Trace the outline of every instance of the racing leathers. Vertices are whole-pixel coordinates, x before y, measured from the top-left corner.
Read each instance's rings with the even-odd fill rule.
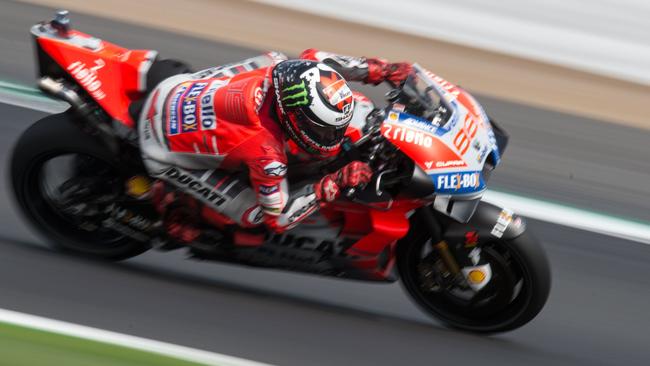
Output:
[[[336,199],[343,187],[367,183],[373,174],[365,163],[354,162],[314,183],[306,184],[290,192],[287,181],[287,151],[298,152],[291,149],[278,122],[270,76],[273,66],[287,58],[279,53],[269,53],[239,63],[211,68],[192,74],[175,75],[161,82],[148,96],[139,121],[139,136],[143,160],[148,171],[153,176],[169,183],[204,203],[203,218],[214,224],[235,224],[244,228],[257,226],[263,222],[273,231],[280,232],[293,227],[323,205]],[[410,64],[392,64],[380,59],[353,58],[310,49],[303,52],[299,58],[322,62],[333,68],[349,81],[377,84],[386,81],[397,84],[408,76]],[[194,235],[178,235],[185,241],[190,241]]]

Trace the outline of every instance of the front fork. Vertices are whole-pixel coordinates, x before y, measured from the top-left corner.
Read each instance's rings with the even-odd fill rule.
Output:
[[[478,238],[475,233],[469,232],[467,233],[465,242],[458,242],[450,244],[443,238],[441,225],[430,207],[424,207],[420,210],[420,214],[430,232],[432,249],[436,251],[441,261],[452,276],[454,282],[460,283],[468,286],[477,292],[488,284],[492,274],[490,264],[482,260],[481,255],[481,250],[478,245]]]

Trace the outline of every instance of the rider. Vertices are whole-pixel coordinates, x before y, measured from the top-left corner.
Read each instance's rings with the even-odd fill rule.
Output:
[[[139,125],[143,159],[150,174],[159,179],[153,188],[153,200],[171,236],[180,241],[191,242],[201,233],[195,225],[201,219],[222,227],[233,224],[244,228],[257,227],[263,221],[271,231],[281,232],[294,226],[321,206],[335,200],[343,188],[360,186],[371,181],[372,171],[366,163],[355,161],[315,182],[289,192],[286,176],[288,155],[304,159],[323,159],[337,154],[354,110],[354,97],[345,79],[377,85],[385,80],[395,86],[407,78],[412,69],[409,63],[389,63],[379,58],[357,58],[308,49],[301,54],[299,59],[289,60],[279,53],[271,53],[235,64],[212,68],[192,74],[175,75],[161,82],[150,94],[144,106]],[[162,181],[170,183],[187,194],[178,193]]]

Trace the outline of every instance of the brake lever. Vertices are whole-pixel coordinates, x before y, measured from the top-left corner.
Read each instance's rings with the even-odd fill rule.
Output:
[[[353,199],[357,192],[355,187],[351,187],[344,189],[343,195],[348,199],[351,200]]]
[[[382,180],[386,174],[393,173],[397,170],[395,169],[389,169],[381,172],[376,176],[374,187],[376,192],[377,196],[382,196],[384,192],[383,192],[381,188],[381,184]],[[364,184],[356,187],[350,187],[345,189],[343,193],[346,198],[351,199],[356,195],[357,191],[361,191],[365,190],[368,184]]]
[[[358,193],[364,191],[368,186],[368,184],[361,184],[355,187],[349,187],[344,189],[343,192],[343,196],[347,199],[351,201],[354,201]]]

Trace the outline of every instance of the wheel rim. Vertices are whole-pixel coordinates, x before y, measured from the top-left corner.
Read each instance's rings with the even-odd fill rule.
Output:
[[[422,262],[433,252],[428,249],[430,241],[422,240],[419,245],[413,245],[407,254],[406,268],[402,273],[402,280],[409,291],[421,306],[452,326],[479,331],[488,331],[492,329],[505,327],[516,319],[527,307],[531,300],[532,294],[530,286],[532,279],[521,257],[505,243],[497,241],[488,243],[481,246],[481,259],[490,264],[493,273],[492,278],[486,287],[475,293],[471,289],[447,288],[441,288],[437,289],[429,288],[426,279],[422,272]]]
[[[58,153],[41,157],[32,163],[25,173],[23,192],[28,213],[38,224],[57,236],[59,241],[65,240],[66,244],[87,249],[100,251],[114,248],[121,245],[125,237],[121,234],[102,225],[102,221],[106,216],[107,209],[118,195],[121,188],[120,182],[113,166],[104,160],[90,155],[78,153]]]

